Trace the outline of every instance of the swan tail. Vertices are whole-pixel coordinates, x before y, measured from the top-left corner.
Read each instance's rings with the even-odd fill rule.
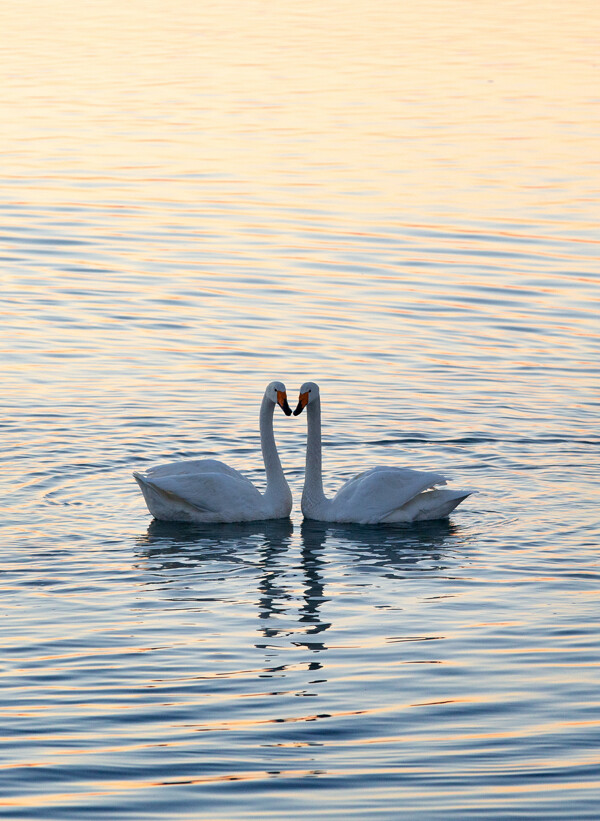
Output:
[[[160,508],[160,503],[166,503],[177,506],[203,514],[209,514],[214,512],[211,508],[194,503],[180,496],[174,492],[161,487],[156,483],[139,473],[134,471],[132,475],[138,483],[146,501],[149,511],[157,518],[162,518],[155,511]]]
[[[381,521],[388,523],[397,522],[412,522],[434,520],[446,518],[464,499],[471,495],[472,491],[456,491],[445,489],[436,489],[420,493],[400,508],[393,511]]]

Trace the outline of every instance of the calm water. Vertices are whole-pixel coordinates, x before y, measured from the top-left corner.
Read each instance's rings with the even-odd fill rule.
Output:
[[[490,818],[597,819],[600,790],[600,589],[598,504],[599,20],[597,2],[500,3],[433,0],[411,5],[388,2],[145,2],[4,1],[0,9],[2,98],[0,229],[3,353],[0,475],[2,479],[0,815],[12,819]],[[445,472],[457,487],[478,490],[445,521],[410,527],[327,527],[303,522],[300,511],[306,419],[276,416],[276,435],[296,504],[290,521],[204,528],[153,523],[130,473],[169,459],[217,456],[262,483],[257,414],[264,386],[273,379],[285,380],[292,404],[303,380],[319,381],[323,400],[325,489],[369,466],[388,463]]]

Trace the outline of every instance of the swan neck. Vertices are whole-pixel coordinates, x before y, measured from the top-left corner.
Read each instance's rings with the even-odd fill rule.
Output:
[[[303,503],[310,505],[320,504],[325,501],[322,480],[322,454],[321,431],[321,414],[320,397],[307,404],[307,443],[305,473],[305,483],[303,493]]]
[[[275,404],[265,396],[262,401],[259,420],[261,443],[261,447],[267,482],[267,490],[272,489],[274,487],[287,486],[280,459],[278,454],[274,436],[273,423],[273,419]]]

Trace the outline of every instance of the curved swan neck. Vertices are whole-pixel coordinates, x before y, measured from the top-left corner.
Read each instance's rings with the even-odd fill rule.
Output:
[[[323,489],[322,478],[322,455],[321,432],[321,412],[320,397],[307,404],[307,442],[305,472],[305,480],[303,492],[303,505],[308,504],[312,506],[322,503],[326,500]]]
[[[262,401],[259,419],[261,446],[267,481],[267,491],[273,487],[287,486],[287,482],[285,478],[275,442],[273,426],[274,403],[265,395]]]

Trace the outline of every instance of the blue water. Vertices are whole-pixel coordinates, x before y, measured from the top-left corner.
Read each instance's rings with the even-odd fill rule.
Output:
[[[0,478],[2,482],[0,816],[9,819],[468,819],[596,819],[600,795],[598,429],[598,217],[596,12],[586,0],[547,4],[543,17],[512,2],[473,6],[430,0],[411,11],[382,0],[362,6],[280,3],[276,13],[260,4],[87,4],[8,1],[2,9],[6,160],[0,203],[2,391]],[[293,407],[300,384],[310,378],[322,387],[325,491],[376,463],[443,472],[455,487],[476,490],[447,520],[410,526],[327,526],[301,519],[306,418],[275,415],[275,434],[295,503],[290,521],[207,527],[153,522],[130,472],[174,459],[217,457],[264,485],[257,416],[264,387],[273,379],[284,380]]]

